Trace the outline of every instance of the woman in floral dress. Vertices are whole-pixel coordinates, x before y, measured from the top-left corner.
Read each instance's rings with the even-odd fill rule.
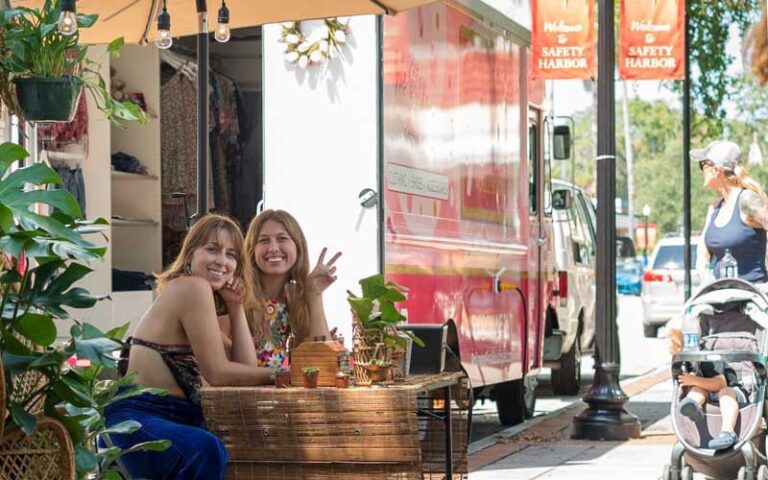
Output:
[[[283,210],[265,210],[250,222],[245,241],[245,280],[249,285],[254,297],[249,303],[246,314],[257,351],[257,366],[277,368],[287,363],[287,346],[289,337],[294,336],[293,347],[306,340],[320,337],[331,338],[323,306],[322,293],[336,280],[334,263],[342,255],[338,252],[326,262],[325,257],[328,250],[324,248],[311,272],[305,236],[295,218]],[[229,321],[224,316],[220,322],[226,345],[229,345]]]

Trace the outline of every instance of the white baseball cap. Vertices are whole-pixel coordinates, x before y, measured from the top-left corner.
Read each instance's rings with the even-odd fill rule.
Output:
[[[711,162],[715,166],[727,172],[733,173],[736,166],[740,164],[741,150],[739,146],[734,142],[722,140],[712,142],[702,149],[695,149],[690,151],[690,156],[692,161],[701,162],[707,160]]]

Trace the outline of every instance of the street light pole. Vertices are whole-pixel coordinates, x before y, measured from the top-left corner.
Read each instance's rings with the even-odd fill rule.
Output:
[[[628,400],[619,383],[620,361],[616,315],[616,262],[615,199],[615,102],[614,87],[615,53],[614,30],[614,0],[599,0],[597,103],[597,190],[596,325],[596,358],[593,385],[583,399],[589,406],[573,419],[572,438],[596,440],[624,440],[640,436],[640,424],[637,418],[626,411],[623,406]]]
[[[644,247],[643,251],[644,261],[644,266],[648,267],[647,266],[648,262],[647,254],[648,248],[648,225],[649,217],[651,213],[651,208],[647,203],[643,207],[642,211],[644,218]]]

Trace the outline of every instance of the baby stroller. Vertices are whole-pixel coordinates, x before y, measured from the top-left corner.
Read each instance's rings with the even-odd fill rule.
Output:
[[[723,278],[708,284],[695,293],[685,306],[700,324],[702,351],[677,353],[672,360],[672,374],[674,390],[671,412],[672,425],[678,440],[672,449],[671,464],[664,467],[663,480],[691,480],[695,471],[714,479],[768,480],[768,467],[766,463],[764,434],[766,413],[764,402],[768,363],[768,299],[748,282],[733,278]],[[697,423],[681,414],[678,405],[685,393],[677,379],[679,375],[703,361],[722,361],[735,370],[748,394],[748,404],[741,405],[735,431],[739,438],[733,447],[723,450],[708,449],[708,442],[721,431],[721,419],[719,405],[708,401],[703,408],[705,418]]]

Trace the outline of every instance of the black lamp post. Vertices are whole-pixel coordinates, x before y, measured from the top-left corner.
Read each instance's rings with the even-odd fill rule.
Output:
[[[647,203],[643,207],[642,211],[644,218],[644,247],[643,252],[644,262],[644,266],[647,266],[648,260],[647,254],[648,250],[648,225],[649,217],[651,213],[651,208]]]
[[[620,362],[618,335],[616,321],[616,241],[615,218],[615,116],[614,75],[615,66],[614,23],[614,0],[599,0],[599,19],[597,99],[597,195],[596,318],[596,358],[593,385],[583,399],[589,406],[573,419],[572,438],[595,440],[624,440],[640,436],[640,424],[637,418],[626,411],[623,406],[629,400],[619,384]]]

